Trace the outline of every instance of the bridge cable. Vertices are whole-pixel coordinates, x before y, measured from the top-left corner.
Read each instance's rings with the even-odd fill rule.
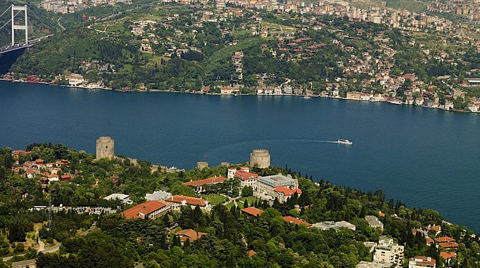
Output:
[[[29,13],[33,15],[37,20],[45,26],[45,28],[49,29],[51,30],[49,26],[50,25],[48,25],[41,20],[31,8]]]
[[[9,24],[10,24],[12,20],[13,19],[22,11],[20,11],[16,13],[13,18],[11,19],[1,27],[0,26],[0,30],[1,30]]]
[[[5,11],[6,12],[3,12],[0,16],[1,17],[9,11],[7,10],[11,10],[9,9],[14,5],[10,5]]]

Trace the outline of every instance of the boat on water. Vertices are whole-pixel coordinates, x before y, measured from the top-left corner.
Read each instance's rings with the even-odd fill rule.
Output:
[[[353,142],[350,141],[346,139],[341,139],[337,140],[338,145],[339,144],[346,145],[353,145]]]
[[[305,94],[304,99],[311,99],[311,97],[307,95],[306,96]]]

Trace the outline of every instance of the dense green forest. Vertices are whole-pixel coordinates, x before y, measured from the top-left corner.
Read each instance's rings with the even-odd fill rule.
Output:
[[[271,205],[258,199],[242,207],[253,206],[264,210],[264,214],[257,218],[242,214],[237,206],[215,205],[211,211],[201,210],[198,206],[193,209],[188,206],[153,220],[128,220],[117,214],[109,215],[92,215],[61,212],[53,214],[52,226],[49,227],[47,211],[30,211],[34,205],[78,206],[131,207],[118,201],[107,201],[102,198],[111,193],[124,193],[129,195],[136,204],[144,201],[145,194],[163,188],[174,194],[195,196],[193,190],[181,183],[227,173],[224,166],[174,173],[152,171],[150,162],[141,161],[137,165],[121,159],[94,161],[93,155],[67,148],[61,145],[43,144],[32,144],[27,148],[33,154],[21,157],[16,164],[10,148],[0,149],[0,222],[1,234],[0,255],[6,256],[14,254],[27,253],[8,261],[36,258],[38,267],[109,267],[113,263],[122,267],[133,267],[140,262],[147,267],[354,267],[359,261],[372,259],[372,255],[362,242],[369,241],[378,241],[380,235],[392,236],[399,244],[405,245],[405,258],[420,255],[430,256],[437,259],[439,267],[445,267],[437,248],[427,246],[422,234],[413,235],[411,230],[434,224],[442,226],[442,235],[453,237],[459,242],[458,256],[450,267],[478,267],[480,249],[477,238],[463,227],[445,222],[437,211],[408,208],[401,202],[389,199],[379,190],[375,192],[364,192],[337,186],[323,180],[314,184],[314,178],[283,168],[253,169],[260,175],[287,173],[298,179],[302,190],[302,196],[295,195],[282,205],[276,201]],[[68,159],[69,165],[62,167],[61,174],[77,174],[70,182],[50,182],[49,190],[43,191],[39,180],[35,178],[30,179],[11,171],[26,161],[40,159],[46,162]],[[325,231],[285,222],[281,217],[287,214],[311,223],[328,220],[352,222],[356,227],[356,232],[345,228]],[[171,231],[190,228],[208,234],[198,240],[181,244]],[[34,239],[40,239],[48,244],[62,243],[59,253],[48,254],[36,253]],[[370,214],[377,215],[380,210],[386,215],[380,218],[385,225],[383,233],[370,227],[363,217]],[[215,189],[219,191],[238,187],[238,183],[230,182],[227,186]],[[118,176],[118,184],[112,184],[112,175]],[[253,250],[258,254],[248,257],[247,250]],[[240,194],[237,188],[230,195]],[[79,234],[88,229],[89,233]]]

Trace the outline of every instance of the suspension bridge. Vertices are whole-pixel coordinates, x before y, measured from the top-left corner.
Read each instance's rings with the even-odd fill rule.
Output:
[[[10,19],[4,24],[0,24],[0,31],[8,26],[11,26],[11,45],[0,47],[0,54],[6,53],[31,47],[37,42],[49,37],[53,35],[45,36],[38,38],[30,40],[29,37],[28,12],[27,5],[21,6],[11,4],[0,16],[0,20],[4,15],[8,16],[8,11],[10,11],[11,15]],[[17,31],[24,31],[24,42],[20,42],[16,43],[15,36]],[[21,13],[23,13],[23,23],[17,24],[15,18]]]

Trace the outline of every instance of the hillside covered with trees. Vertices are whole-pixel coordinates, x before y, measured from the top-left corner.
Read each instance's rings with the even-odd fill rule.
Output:
[[[290,174],[299,181],[302,195],[295,195],[283,204],[276,201],[272,204],[258,199],[250,199],[238,206],[219,203],[209,211],[187,206],[155,219],[126,219],[119,214],[99,215],[80,214],[72,211],[55,212],[49,224],[47,210],[31,210],[35,206],[47,205],[72,207],[97,206],[125,209],[144,201],[145,194],[162,188],[176,195],[197,196],[193,190],[181,183],[213,176],[225,176],[227,168],[223,166],[177,172],[153,171],[150,163],[141,160],[137,165],[127,160],[117,159],[95,161],[93,155],[67,148],[61,145],[33,144],[27,148],[32,154],[19,157],[17,163],[10,148],[0,149],[0,201],[1,255],[6,256],[23,253],[27,255],[17,256],[12,260],[37,259],[37,267],[108,267],[114,263],[126,268],[141,263],[146,267],[348,267],[355,267],[358,262],[372,260],[372,254],[363,242],[378,241],[381,235],[392,237],[398,243],[405,246],[405,258],[421,255],[436,258],[438,267],[478,267],[480,250],[477,237],[467,229],[444,221],[437,211],[408,208],[401,202],[387,199],[381,191],[367,193],[348,188],[340,187],[324,181],[315,182],[311,177],[283,168],[253,169],[261,176],[281,173]],[[13,170],[26,161],[39,159],[48,162],[62,161],[69,164],[62,167],[59,174],[75,174],[70,181],[50,182],[47,190],[39,178],[29,178]],[[413,234],[411,230],[434,225],[441,226],[441,236],[450,236],[458,242],[457,258],[448,265],[442,260],[435,245],[427,246],[423,234]],[[355,231],[346,228],[325,230],[293,224],[283,220],[283,216],[292,216],[309,223],[325,221],[347,221],[357,226]],[[195,241],[181,243],[173,233],[183,229],[191,229],[207,234]],[[214,191],[234,197],[241,192],[250,196],[247,190],[238,189],[238,182],[230,181]],[[61,244],[59,253],[49,254],[37,253],[38,239],[49,245]],[[109,201],[102,198],[112,193],[121,193],[129,195],[133,201],[133,205],[126,205],[117,200]],[[368,226],[365,215],[379,215],[384,225],[383,232]],[[240,209],[252,206],[265,211],[258,218],[241,213]],[[255,251],[254,255],[247,254],[251,250]],[[117,181],[112,183],[113,175]],[[428,233],[433,236],[440,234]]]

